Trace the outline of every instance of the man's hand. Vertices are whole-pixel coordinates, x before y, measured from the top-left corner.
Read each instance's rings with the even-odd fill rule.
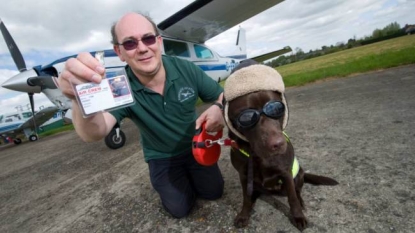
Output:
[[[72,100],[72,111],[73,123],[78,134],[83,140],[88,142],[100,140],[108,134],[116,123],[116,119],[109,113],[98,113],[87,118],[83,117],[82,112],[76,99],[72,86],[84,83],[91,82],[100,83],[105,72],[105,67],[102,66],[98,60],[89,53],[84,52],[79,54],[76,58],[71,58],[66,61],[65,66],[58,79],[58,85],[63,94]]]
[[[203,122],[206,122],[205,127],[206,125],[206,131],[211,132],[217,132],[224,128],[225,123],[224,120],[222,111],[218,106],[214,105],[210,107],[201,114],[196,121],[196,129],[200,128]]]
[[[73,91],[72,85],[76,85],[88,82],[100,83],[105,72],[105,67],[102,66],[98,60],[93,57],[90,53],[84,52],[78,54],[77,58],[69,58],[65,64],[64,70],[61,73],[58,79],[59,90],[60,89],[64,95],[71,99],[75,99],[75,95]]]

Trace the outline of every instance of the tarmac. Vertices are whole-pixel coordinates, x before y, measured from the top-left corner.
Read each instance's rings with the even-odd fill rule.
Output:
[[[286,131],[290,137],[301,166],[307,171],[335,178],[341,184],[332,187],[305,185],[302,194],[306,207],[305,215],[310,223],[305,233],[324,232],[364,232],[373,233],[402,232],[407,233],[415,231],[415,72],[415,64],[341,78],[333,78],[299,87],[287,88],[286,95],[290,112],[290,117]],[[43,138],[36,142],[25,142],[20,145],[0,145],[0,232],[202,232],[275,232],[280,233],[299,232],[289,221],[289,212],[286,197],[263,197],[258,200],[252,213],[249,226],[243,229],[233,227],[233,220],[242,205],[242,192],[237,173],[229,161],[229,148],[223,146],[219,164],[225,180],[225,190],[222,198],[215,201],[198,200],[195,208],[187,218],[173,219],[163,211],[157,194],[152,188],[149,180],[148,167],[144,161],[139,141],[138,131],[131,121],[127,121],[121,126],[127,137],[126,145],[120,150],[107,149],[103,141],[88,143],[81,141],[74,131],[66,132]]]

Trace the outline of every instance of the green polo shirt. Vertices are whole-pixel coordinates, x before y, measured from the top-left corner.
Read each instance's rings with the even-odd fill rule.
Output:
[[[205,102],[212,102],[216,100],[223,91],[222,87],[197,66],[191,62],[174,57],[164,56],[163,54],[162,58],[163,64],[166,71],[166,80],[163,96],[145,87],[141,84],[128,65],[125,68],[128,76],[135,101],[134,105],[127,107],[118,109],[110,112],[119,122],[126,117],[131,119],[139,128],[141,137],[140,141],[143,149],[145,160],[147,162],[152,159],[167,158],[191,151],[191,145],[195,130],[195,121],[197,118],[195,105],[199,97]]]

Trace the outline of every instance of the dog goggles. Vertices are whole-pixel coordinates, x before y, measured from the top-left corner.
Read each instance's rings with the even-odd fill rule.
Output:
[[[266,116],[274,119],[278,119],[284,116],[285,108],[284,104],[280,101],[268,101],[263,107],[261,111],[259,111],[255,109],[247,109],[241,112],[236,120],[237,126],[242,129],[248,129],[256,125],[258,122],[260,118],[261,114],[265,114]]]
[[[155,44],[156,40],[156,39],[158,35],[148,35],[142,37],[141,40],[135,39],[130,39],[122,43],[118,43],[117,45],[121,45],[123,46],[125,50],[132,50],[137,48],[139,41],[141,41],[144,45],[149,46]]]

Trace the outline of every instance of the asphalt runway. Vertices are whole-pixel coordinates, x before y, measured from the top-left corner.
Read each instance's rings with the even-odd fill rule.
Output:
[[[415,78],[415,64],[343,78],[326,80],[300,87],[288,88],[286,95],[290,111],[289,123],[286,130],[292,141],[298,158],[305,171],[330,176],[339,181],[339,185],[334,187],[305,185],[302,194],[307,209],[305,213],[310,225],[304,232],[367,232],[371,233],[392,232],[414,232],[415,226]],[[18,146],[10,145],[0,147],[0,232],[281,232],[298,232],[291,224],[287,216],[288,212],[286,197],[268,197],[259,199],[254,207],[249,226],[242,230],[233,227],[233,220],[242,206],[242,195],[238,177],[229,160],[229,148],[223,147],[219,163],[225,179],[225,192],[223,197],[216,201],[198,200],[197,205],[188,218],[174,219],[166,215],[162,209],[157,195],[150,185],[147,165],[144,161],[139,142],[138,130],[128,120],[122,127],[128,138],[125,146],[118,150],[109,150],[103,142],[83,143],[73,131],[43,138],[36,142],[25,142]]]

